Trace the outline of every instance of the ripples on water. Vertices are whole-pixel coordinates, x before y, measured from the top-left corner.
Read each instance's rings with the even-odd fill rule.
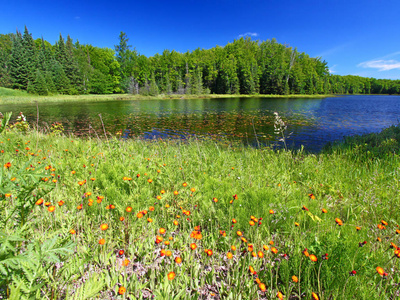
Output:
[[[318,151],[328,142],[339,140],[346,136],[380,131],[384,128],[399,122],[400,112],[400,96],[346,96],[321,99],[244,98],[156,100],[98,102],[48,103],[39,104],[39,127],[48,129],[53,122],[62,122],[67,132],[79,136],[97,135],[104,136],[99,114],[101,115],[107,132],[114,135],[118,133],[124,138],[139,137],[146,139],[172,138],[185,139],[195,136],[200,137],[222,138],[230,140],[238,140],[251,145],[276,143],[277,138],[274,132],[274,112],[277,111],[288,125],[287,134],[292,133],[288,143],[289,147],[299,148],[303,144],[307,150]],[[26,115],[30,123],[36,124],[36,104],[25,104],[21,105],[0,105],[0,111],[14,111],[13,120],[20,111]]]

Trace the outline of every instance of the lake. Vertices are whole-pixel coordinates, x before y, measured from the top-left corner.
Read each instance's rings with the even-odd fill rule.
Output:
[[[47,131],[53,122],[62,122],[67,134],[71,133],[77,136],[104,136],[100,115],[107,133],[114,135],[119,134],[124,138],[139,137],[146,139],[161,138],[177,138],[184,139],[195,136],[200,138],[207,137],[218,139],[222,137],[231,140],[238,140],[250,145],[280,144],[274,131],[274,112],[278,112],[287,126],[286,134],[288,146],[297,148],[303,145],[308,151],[318,151],[328,142],[340,140],[345,136],[377,132],[392,125],[399,123],[400,113],[400,96],[342,96],[320,99],[252,98],[239,98],[158,100],[86,102],[39,103],[39,127]],[[37,109],[35,103],[0,105],[0,112],[13,111],[13,123],[18,113],[23,112],[30,124],[35,125],[37,121]]]

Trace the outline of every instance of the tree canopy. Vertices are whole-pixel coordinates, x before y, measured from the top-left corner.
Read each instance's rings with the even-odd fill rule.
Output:
[[[248,37],[235,40],[223,47],[217,46],[210,49],[197,49],[191,52],[181,53],[175,51],[165,50],[160,54],[149,57],[140,54],[130,44],[126,33],[120,32],[119,43],[114,49],[97,47],[89,44],[81,45],[78,41],[74,42],[70,36],[65,40],[61,33],[58,41],[52,44],[42,38],[34,40],[26,27],[23,33],[0,34],[0,86],[23,90],[38,94],[80,94],[91,93],[100,94],[129,92],[148,95],[165,94],[208,94],[275,94],[279,95],[292,94],[400,94],[400,80],[375,79],[349,75],[345,76],[331,75],[326,62],[318,57],[314,58],[289,46],[278,43],[275,39],[263,41],[255,41]]]

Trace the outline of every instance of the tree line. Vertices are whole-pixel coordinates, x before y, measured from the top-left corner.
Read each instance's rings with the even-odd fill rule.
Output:
[[[197,49],[191,52],[182,53],[168,50],[150,57],[141,54],[129,44],[129,38],[122,31],[119,36],[119,43],[114,49],[98,47],[73,41],[69,35],[64,39],[60,33],[59,40],[52,44],[42,38],[34,40],[26,27],[23,34],[19,32],[7,34],[0,34],[0,86],[23,90],[40,95],[57,94],[94,94],[129,93],[146,95],[169,94],[273,94],[281,95],[288,94],[400,94],[400,80],[391,80],[368,78],[357,76],[348,76],[330,75],[326,62],[318,58],[313,58],[297,49],[279,43],[274,39],[260,42],[245,38],[237,39],[223,47],[217,46],[210,49]]]

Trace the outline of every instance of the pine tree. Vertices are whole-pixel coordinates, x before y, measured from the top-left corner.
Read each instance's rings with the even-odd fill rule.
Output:
[[[66,55],[66,65],[64,66],[64,70],[71,84],[73,89],[75,89],[77,93],[82,92],[83,88],[83,78],[80,71],[78,63],[75,57],[74,56],[74,47],[72,41],[72,40],[68,34],[66,45],[65,47]]]
[[[48,93],[51,94],[56,94],[57,92],[56,86],[55,86],[52,75],[51,71],[47,71],[45,74],[45,80],[47,88]]]
[[[28,74],[23,55],[22,36],[20,32],[17,31],[16,35],[14,35],[12,40],[13,44],[11,55],[10,68],[10,76],[13,82],[13,88],[26,90],[28,83]]]
[[[36,73],[35,79],[33,83],[34,87],[35,93],[39,95],[47,95],[48,93],[48,91],[45,78],[40,70],[37,70]]]
[[[68,78],[66,75],[64,70],[62,66],[58,61],[54,61],[52,68],[53,81],[57,91],[61,94],[68,94],[70,90],[70,83]]]
[[[25,30],[23,36],[22,42],[23,50],[23,61],[25,65],[27,74],[28,81],[34,82],[36,69],[38,65],[36,46],[31,34],[29,32],[26,26],[25,25]]]

